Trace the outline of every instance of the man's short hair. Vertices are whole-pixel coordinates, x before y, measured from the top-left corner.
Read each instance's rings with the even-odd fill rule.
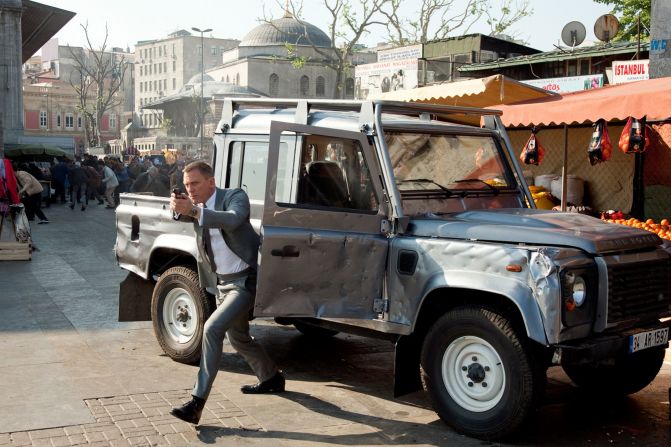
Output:
[[[214,175],[212,167],[207,163],[203,161],[195,161],[186,165],[183,172],[187,173],[193,170],[197,170],[202,174],[207,177],[213,177]]]

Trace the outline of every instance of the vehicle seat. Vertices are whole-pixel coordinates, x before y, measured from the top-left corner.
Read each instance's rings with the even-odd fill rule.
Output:
[[[346,183],[343,173],[340,167],[337,163],[330,161],[315,161],[309,163],[306,167],[306,171],[304,195],[304,199],[303,203],[325,206],[338,207],[350,207]]]

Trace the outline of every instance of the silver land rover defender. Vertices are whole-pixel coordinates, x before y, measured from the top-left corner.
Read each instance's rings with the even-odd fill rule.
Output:
[[[411,103],[256,99],[226,100],[214,140],[213,164],[218,186],[244,188],[250,197],[252,220],[262,235],[255,315],[294,325],[305,334],[326,336],[341,332],[387,338],[395,342],[395,394],[426,388],[440,417],[461,433],[485,439],[501,438],[517,430],[542,396],[547,368],[560,364],[576,385],[591,391],[634,393],[648,385],[660,370],[668,343],[671,309],[671,258],[656,235],[582,215],[536,210],[497,111]],[[152,318],[159,344],[172,359],[193,363],[199,359],[203,324],[214,307],[212,295],[199,284],[196,266],[197,251],[192,225],[172,220],[167,199],[125,193],[118,208],[116,252],[120,266],[131,272],[120,288],[120,319]]]

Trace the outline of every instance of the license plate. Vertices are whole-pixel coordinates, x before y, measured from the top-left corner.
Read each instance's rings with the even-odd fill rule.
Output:
[[[668,341],[669,328],[664,328],[643,332],[629,336],[629,352],[632,353],[653,347],[666,344]]]

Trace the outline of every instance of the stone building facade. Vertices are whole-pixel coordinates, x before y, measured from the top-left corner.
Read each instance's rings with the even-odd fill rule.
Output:
[[[158,133],[162,125],[162,114],[160,110],[142,109],[147,105],[157,101],[166,96],[177,93],[193,76],[201,72],[201,57],[204,63],[204,69],[207,70],[221,63],[222,54],[236,46],[240,41],[233,39],[223,39],[208,37],[203,37],[202,47],[200,35],[196,36],[185,30],[181,30],[170,34],[168,38],[138,42],[135,48],[135,95],[136,125],[147,130],[147,135]]]

